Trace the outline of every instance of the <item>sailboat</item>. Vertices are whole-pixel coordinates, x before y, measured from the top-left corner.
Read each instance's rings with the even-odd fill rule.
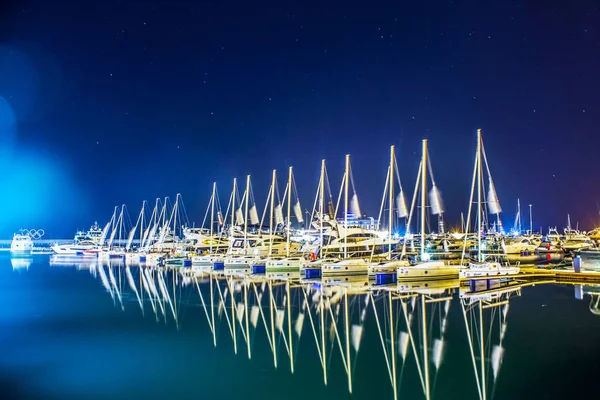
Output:
[[[336,234],[327,242],[321,247],[321,254],[324,256],[341,258],[344,264],[357,266],[361,273],[367,273],[367,266],[359,267],[359,263],[358,259],[368,259],[385,257],[385,253],[396,246],[397,241],[386,237],[381,237],[379,232],[372,229],[368,229],[350,224],[349,215],[359,219],[361,212],[350,164],[350,155],[346,155],[345,172],[342,181],[341,189],[333,216],[337,215],[343,196],[344,206],[343,204],[344,212],[343,221],[339,222],[334,220],[329,222]],[[349,193],[351,188],[352,194]]]
[[[271,196],[271,204],[270,231],[273,232],[273,221],[276,225],[285,224],[285,236],[286,240],[285,249],[285,258],[273,259],[267,260],[265,268],[268,276],[274,278],[282,278],[299,277],[300,273],[300,267],[305,261],[303,257],[294,254],[299,250],[299,246],[291,243],[291,212],[293,207],[294,214],[299,224],[303,223],[303,217],[299,199],[293,174],[293,169],[289,166],[288,175],[288,181],[283,198],[283,204],[287,204],[287,215],[284,221],[281,205],[277,205],[274,209],[274,195]],[[271,240],[270,247],[270,256],[272,255],[273,245]],[[295,194],[295,201],[291,198]]]
[[[124,259],[126,252],[125,246],[123,246],[123,242],[125,239],[125,233],[131,225],[126,207],[123,203],[118,217],[113,225],[113,228],[106,248],[102,249],[98,256],[105,259]]]
[[[181,244],[180,237],[183,236],[183,226],[185,226],[187,222],[187,218],[181,195],[182,194],[177,194],[170,217],[166,225],[164,225],[159,240],[162,245],[168,242],[170,251],[166,256],[163,263],[166,265],[178,267],[191,267],[192,263],[188,255],[188,248],[183,247]]]
[[[235,207],[235,196],[237,192],[237,179],[234,178],[233,190],[229,202],[225,216],[223,217],[219,203],[216,182],[213,183],[212,194],[208,206],[207,213],[210,209],[210,226],[208,230],[208,237],[204,231],[198,239],[205,248],[201,255],[196,255],[192,257],[193,268],[200,271],[207,270],[222,270],[224,267],[224,254],[227,250],[229,246],[229,241],[225,234],[225,220],[227,219],[230,207]],[[231,225],[233,228],[234,222],[234,213],[232,212],[232,218]],[[218,228],[218,234],[215,233],[215,222]],[[200,247],[196,247],[196,251],[202,250]],[[216,221],[215,218],[215,208],[217,209],[216,214]]]
[[[344,212],[343,223],[335,221],[330,221],[337,233],[337,238],[330,240],[328,244],[323,246],[321,250],[322,255],[341,259],[337,261],[323,260],[321,267],[322,275],[344,275],[351,274],[368,275],[368,267],[373,263],[373,259],[379,259],[384,257],[394,249],[398,241],[381,235],[378,231],[351,225],[348,220],[349,214],[360,217],[361,213],[350,165],[350,156],[346,155],[345,171],[339,196],[334,216],[337,212],[343,195],[344,205]],[[353,192],[350,198],[350,184]]]
[[[321,276],[335,275],[367,274],[367,270],[370,263],[370,259],[358,258],[367,255],[372,255],[372,251],[365,242],[370,242],[370,239],[378,239],[377,235],[373,232],[373,236],[365,238],[365,234],[361,228],[348,227],[348,216],[350,209],[354,215],[360,216],[360,210],[354,184],[351,173],[350,162],[350,155],[346,155],[345,167],[345,171],[342,183],[344,199],[344,223],[343,227],[338,226],[339,238],[334,240],[329,244],[322,247],[322,252],[326,254],[334,253],[336,255],[343,256],[343,260],[331,262],[323,262],[321,266]],[[349,184],[351,180],[354,193],[351,200],[349,198]],[[371,243],[371,248],[377,244]],[[361,248],[357,252],[355,248]],[[360,229],[362,232],[355,232]],[[341,198],[342,192],[339,193]],[[334,249],[338,251],[331,251]]]
[[[142,203],[142,207],[137,219],[135,225],[130,232],[125,247],[126,255],[125,253],[125,258],[127,262],[145,262],[145,255],[138,252],[141,248],[143,242],[145,229],[144,228],[145,224],[149,225],[147,220],[145,211],[146,207],[146,203],[145,199]],[[137,248],[133,246],[135,236],[139,228],[139,235],[138,244]]]
[[[321,277],[321,267],[324,261],[334,261],[339,259],[328,254],[324,254],[322,250],[324,245],[329,243],[338,236],[337,225],[334,220],[335,214],[325,159],[321,160],[320,176],[313,206],[311,217],[311,223],[316,229],[314,236],[314,240],[302,246],[301,252],[309,256],[310,260],[302,264],[300,268],[300,276],[307,279],[317,278]]]
[[[212,193],[207,208],[201,228],[185,228],[183,232],[185,237],[185,241],[193,250],[194,255],[191,262],[194,262],[194,257],[199,254],[208,255],[216,253],[221,254],[225,253],[229,246],[229,240],[224,234],[224,223],[225,219],[222,214],[216,182],[212,184]],[[209,228],[205,228],[205,223],[210,213]],[[200,259],[196,259],[196,262],[200,262]],[[217,229],[214,228],[216,223]]]
[[[252,254],[249,244],[248,235],[248,228],[249,224],[255,225],[259,222],[255,204],[253,204],[249,210],[250,197],[252,196],[251,190],[250,175],[247,175],[246,182],[246,188],[242,197],[242,201],[244,204],[244,211],[242,214],[241,205],[235,212],[237,222],[239,225],[244,224],[243,237],[235,236],[236,232],[232,230],[232,242],[228,255],[224,260],[224,271],[225,275],[231,275],[248,274],[252,272],[252,267],[257,260],[257,255]]]
[[[458,277],[459,268],[455,266],[447,265],[442,261],[429,261],[430,256],[426,251],[426,236],[427,200],[427,182],[428,168],[430,164],[428,157],[428,143],[425,138],[422,142],[422,157],[417,178],[417,184],[412,202],[408,225],[409,226],[417,198],[417,195],[420,191],[420,198],[421,202],[420,207],[420,253],[419,258],[420,262],[412,266],[398,265],[397,270],[397,281],[432,279],[450,279]],[[431,213],[435,215],[439,215],[443,212],[441,195],[432,178],[432,188],[429,193]],[[402,254],[405,254],[406,238],[403,245]]]
[[[467,267],[461,268],[459,275],[460,279],[486,276],[503,275],[513,275],[519,273],[520,268],[515,266],[503,265],[498,262],[485,261],[482,249],[484,219],[484,215],[482,205],[487,204],[488,211],[492,214],[499,214],[501,210],[500,205],[491,176],[481,136],[481,129],[477,129],[477,147],[469,207],[469,212],[466,227],[469,228],[470,222],[472,205],[475,201],[477,205],[477,214],[476,218],[477,228],[477,260],[468,263]],[[484,184],[483,177],[483,165],[484,161],[488,177],[488,194],[486,199],[483,191]],[[463,264],[464,258],[464,250],[461,259],[461,265]]]
[[[391,146],[390,153],[390,163],[388,169],[386,183],[383,196],[379,220],[381,220],[381,216],[385,206],[387,197],[388,213],[388,231],[387,233],[389,246],[385,260],[369,265],[368,270],[369,277],[375,278],[377,284],[396,282],[396,276],[397,268],[403,266],[408,266],[409,262],[401,257],[405,254],[400,254],[400,259],[396,260],[392,260],[392,253],[394,249],[393,242],[393,237],[394,221],[396,218],[401,219],[405,219],[408,215],[405,197],[397,167],[395,152],[395,146]],[[397,179],[400,191],[395,198],[395,189]]]

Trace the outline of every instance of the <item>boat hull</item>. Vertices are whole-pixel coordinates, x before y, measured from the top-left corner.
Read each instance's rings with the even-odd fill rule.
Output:
[[[346,275],[368,275],[368,268],[370,263],[368,261],[360,260],[344,260],[339,262],[331,263],[326,263],[322,264],[321,268],[321,272],[323,277],[331,276]]]
[[[419,264],[418,265],[405,267],[399,267],[397,270],[397,280],[399,281],[423,280],[452,279],[458,278],[459,272],[459,268],[455,266],[450,266],[435,262]]]

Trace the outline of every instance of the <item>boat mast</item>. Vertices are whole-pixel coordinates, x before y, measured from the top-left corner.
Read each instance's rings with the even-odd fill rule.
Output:
[[[389,192],[389,226],[388,237],[389,243],[388,256],[388,260],[391,260],[392,250],[393,221],[394,197],[394,180],[395,158],[395,146],[393,145],[391,146],[390,155]]]
[[[140,241],[139,248],[141,248],[142,240],[143,242],[144,229],[145,209],[146,202],[144,199],[142,206],[141,216],[140,227]]]
[[[216,182],[213,182],[213,187],[211,199],[211,210],[210,229],[209,250],[210,254],[212,254],[213,250],[213,236],[214,214],[215,197],[216,193]]]
[[[179,200],[181,195],[178,193],[176,196],[176,200],[173,213],[174,217],[173,218],[173,246],[175,247],[176,240],[177,234],[177,216],[179,212]]]
[[[246,184],[245,200],[244,225],[244,255],[246,255],[247,246],[248,214],[248,207],[249,193],[250,179],[250,175],[247,175]]]
[[[272,174],[272,178],[270,198],[270,216],[269,231],[270,235],[269,248],[268,257],[271,257],[272,253],[273,233],[273,228],[274,206],[275,189],[276,179],[276,170],[273,170]]]
[[[517,213],[517,217],[518,225],[517,223],[518,228],[518,232],[520,236],[522,230],[521,217],[520,200],[519,198],[517,203],[518,207]]]
[[[288,176],[288,185],[287,194],[288,198],[287,207],[287,227],[286,231],[287,235],[286,244],[286,257],[290,257],[290,244],[291,222],[291,212],[292,190],[292,184],[293,174],[292,169],[294,168],[290,166]]]
[[[237,186],[237,178],[234,178],[233,183],[232,198],[231,203],[232,201],[232,206],[231,211],[232,209],[231,220],[231,235],[233,238],[233,231],[235,224],[235,216],[236,212],[235,205],[235,197]]]
[[[324,228],[323,224],[324,212],[324,193],[325,171],[325,159],[322,159],[321,168],[321,176],[320,180],[319,189],[320,195],[319,193],[320,200],[319,204],[320,220],[320,242],[319,257],[321,258],[323,254],[322,252],[324,236]]]
[[[482,231],[481,208],[481,177],[482,173],[481,162],[481,129],[477,129],[477,138],[478,142],[477,147],[477,198],[478,212],[477,216],[478,230],[478,262],[482,262],[481,247]]]
[[[427,190],[426,186],[427,176],[426,172],[427,166],[427,139],[422,140],[422,153],[421,176],[421,238],[421,248],[420,250],[421,262],[423,261],[425,252],[425,242],[426,203]]]
[[[350,156],[348,153],[346,156],[345,170],[344,187],[344,197],[345,195],[344,202],[345,207],[344,220],[344,230],[345,234],[344,249],[344,259],[348,258],[347,257],[347,246],[348,224],[348,186],[349,174],[350,160]]]
[[[119,233],[119,243],[122,247],[123,233],[123,215],[125,207],[124,203],[121,208],[120,218]]]

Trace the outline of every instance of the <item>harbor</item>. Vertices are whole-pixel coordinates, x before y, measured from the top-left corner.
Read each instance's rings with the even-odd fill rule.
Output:
[[[201,225],[191,224],[181,194],[177,194],[174,200],[157,198],[153,208],[145,199],[136,218],[126,205],[116,206],[106,225],[95,222],[89,230],[76,232],[73,241],[41,241],[45,231],[21,229],[10,243],[10,254],[23,255],[39,252],[53,253],[58,257],[77,257],[136,262],[163,268],[181,268],[194,274],[212,271],[231,276],[262,275],[305,279],[350,276],[366,277],[378,284],[399,284],[403,282],[444,279],[466,280],[496,276],[519,276],[542,272],[566,275],[568,270],[590,279],[600,270],[599,229],[581,230],[572,227],[569,215],[566,228],[534,231],[531,204],[529,208],[529,229],[525,229],[519,199],[513,226],[505,229],[502,219],[502,210],[483,142],[482,131],[478,129],[469,206],[461,215],[460,230],[447,231],[444,203],[433,173],[428,140],[422,140],[421,158],[413,194],[403,187],[394,145],[390,147],[388,168],[383,187],[378,218],[368,217],[362,213],[349,155],[345,156],[345,166],[338,194],[332,191],[325,160],[321,161],[312,210],[303,212],[293,167],[289,167],[284,177],[286,183],[280,189],[277,171],[272,171],[269,189],[263,203],[253,189],[250,174],[242,184],[236,177],[226,204],[220,198],[217,183],[213,183]]]
[[[89,0],[77,8],[68,2],[0,2],[0,387],[0,400],[194,400],[203,399],[282,400],[491,400],[596,398],[600,348],[600,186],[596,184],[600,118],[600,8],[594,2],[490,3],[452,1],[367,3],[349,2],[294,2]]]

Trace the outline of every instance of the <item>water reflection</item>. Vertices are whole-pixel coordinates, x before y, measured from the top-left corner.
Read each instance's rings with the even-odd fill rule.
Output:
[[[13,270],[13,271],[18,270],[28,270],[33,260],[29,257],[19,257],[17,258],[11,258],[11,263]]]
[[[230,348],[233,353],[252,359],[259,335],[266,338],[274,368],[286,367],[292,374],[296,372],[298,353],[311,350],[321,366],[323,385],[329,385],[331,370],[341,368],[344,372],[348,393],[353,392],[360,352],[367,334],[370,341],[369,351],[378,350],[388,376],[368,377],[389,382],[394,398],[402,398],[402,391],[413,394],[414,385],[425,400],[444,395],[437,386],[441,372],[469,388],[482,400],[494,397],[499,376],[508,350],[505,346],[511,302],[522,296],[523,288],[533,285],[556,284],[555,280],[484,279],[465,282],[454,280],[419,282],[389,286],[375,286],[365,277],[343,277],[332,280],[301,280],[296,277],[281,277],[264,275],[226,276],[210,271],[197,275],[175,269],[168,270],[129,264],[118,261],[99,263],[86,261],[81,269],[88,269],[91,275],[99,281],[117,308],[124,310],[134,304],[144,317],[150,313],[158,321],[173,322],[177,329],[181,329],[180,310],[193,304],[209,327],[213,346],[221,345]],[[590,298],[590,312],[599,315],[600,285],[574,283],[575,297]],[[467,356],[444,363],[450,348]],[[55,261],[52,266],[71,265],[72,261]],[[194,296],[181,296],[184,291]],[[228,333],[219,335],[220,328]]]
[[[596,315],[600,315],[600,285],[580,284],[576,284],[575,287],[576,294],[576,298],[583,300],[585,294],[590,296],[589,310],[592,314]]]

